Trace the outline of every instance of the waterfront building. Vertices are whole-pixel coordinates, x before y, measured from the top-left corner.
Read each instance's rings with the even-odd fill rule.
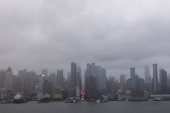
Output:
[[[135,72],[135,68],[130,68],[131,81],[131,90],[135,90],[136,88],[136,79]]]
[[[72,84],[71,83],[71,74],[72,73],[68,72],[68,89],[71,88]]]
[[[63,70],[57,70],[57,89],[63,89],[64,87],[64,83]]]
[[[18,76],[20,76],[21,80],[21,87],[23,90],[27,90],[28,92],[29,86],[29,79],[27,74],[27,70],[25,69],[23,70],[19,70],[18,72]]]
[[[57,77],[55,73],[50,73],[49,78],[49,83],[50,81],[53,85],[53,90],[56,88],[57,84]]]
[[[5,86],[5,81],[6,71],[5,70],[1,70],[0,73],[0,88],[4,88]]]
[[[120,77],[120,84],[121,92],[124,93],[126,92],[126,75],[122,74]]]
[[[163,68],[161,69],[160,70],[160,84],[161,94],[166,94],[167,92],[167,70],[166,72],[164,68]]]
[[[36,89],[38,92],[42,92],[43,90],[43,76],[41,75],[36,75],[37,82]]]
[[[104,94],[106,94],[106,70],[103,68],[99,66],[96,66],[97,78],[98,85],[98,89],[99,93]]]
[[[53,87],[52,83],[51,83],[47,80],[45,80],[43,84],[43,94],[49,94],[52,99],[53,93],[53,89],[52,85]]]
[[[79,64],[76,71],[76,86],[79,86],[81,90],[82,87],[81,80],[81,68]]]
[[[64,90],[60,90],[62,89],[58,90],[53,90],[53,100],[63,100],[63,96]]]
[[[36,79],[36,75],[35,71],[31,70],[33,71],[26,73],[28,74],[29,82],[29,87],[28,92],[31,93],[35,93],[36,85],[37,84]]]
[[[77,68],[76,63],[72,62],[71,63],[71,87],[74,88],[75,88],[76,84],[76,72]]]
[[[158,77],[157,68],[157,64],[153,64],[153,91],[154,93],[158,93]]]
[[[44,69],[42,70],[43,80],[48,80],[48,70],[47,69]]]
[[[86,95],[86,99],[91,99],[98,98],[98,86],[97,82],[96,69],[95,63],[90,64],[92,65],[88,64],[87,65],[85,72],[85,83]]]
[[[149,66],[147,64],[145,67],[145,83],[149,83],[149,77],[150,73],[149,70]]]
[[[10,91],[13,90],[13,73],[10,67],[9,66],[6,72],[5,79],[5,81],[6,91]]]

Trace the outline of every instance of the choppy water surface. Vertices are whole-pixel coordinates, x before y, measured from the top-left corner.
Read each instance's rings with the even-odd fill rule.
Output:
[[[170,101],[159,101],[150,102],[144,101],[146,102],[135,102],[117,101],[111,101],[106,103],[102,103],[90,102],[83,101],[76,103],[70,103],[56,102],[46,103],[36,104],[38,103],[33,101],[31,102],[19,104],[0,104],[0,113],[170,113]]]

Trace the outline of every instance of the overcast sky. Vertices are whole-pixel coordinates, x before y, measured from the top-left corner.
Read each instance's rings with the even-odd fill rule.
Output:
[[[159,68],[164,67],[170,74],[170,5],[170,1],[166,0],[90,0],[1,0],[0,3],[0,69],[6,69],[10,65],[15,75],[20,70],[25,68],[29,71],[34,70],[40,75],[42,68],[48,68],[49,73],[54,72],[58,69],[64,69],[65,77],[70,70],[71,62],[75,62],[80,64],[83,72],[82,74],[84,77],[84,71],[87,64],[94,62],[107,70],[107,76],[114,76],[119,79],[120,74],[126,74],[128,79],[130,75],[130,67],[136,67],[136,72],[139,76],[144,77],[144,65],[150,65],[150,72],[152,75],[152,64],[157,63]]]

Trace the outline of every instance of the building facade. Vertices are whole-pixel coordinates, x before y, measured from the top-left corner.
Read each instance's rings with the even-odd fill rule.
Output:
[[[10,91],[13,90],[13,73],[10,67],[9,66],[6,72],[5,79],[5,81],[6,91]]]
[[[161,69],[160,70],[160,84],[161,94],[166,94],[168,90],[167,89],[167,85],[168,87],[167,82],[167,70],[166,72],[164,68],[163,68]]]
[[[154,93],[158,93],[158,77],[157,68],[157,64],[153,64],[153,91]]]

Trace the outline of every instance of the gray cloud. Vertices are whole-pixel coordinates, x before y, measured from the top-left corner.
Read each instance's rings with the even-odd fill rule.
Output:
[[[170,71],[170,63],[169,58],[170,52],[168,49],[170,46],[170,34],[169,30],[170,28],[169,1],[151,0],[150,1],[144,0],[139,1],[131,0],[126,1],[110,0],[105,1],[99,0],[86,1],[84,0],[23,0],[6,0],[0,2],[0,65],[1,69],[5,69],[9,66],[11,66],[15,74],[17,74],[17,70],[25,68],[29,70],[34,70],[38,73],[40,73],[42,68],[48,68],[50,72],[56,72],[57,69],[64,69],[66,75],[70,70],[70,63],[73,61],[80,64],[82,67],[83,72],[87,63],[93,62],[107,69],[107,75],[113,75],[118,78],[120,74],[127,74],[129,77],[129,67],[136,67],[137,73],[144,78],[144,65],[150,65],[150,69],[152,69],[152,63],[158,63],[159,68],[165,67],[168,72]]]

